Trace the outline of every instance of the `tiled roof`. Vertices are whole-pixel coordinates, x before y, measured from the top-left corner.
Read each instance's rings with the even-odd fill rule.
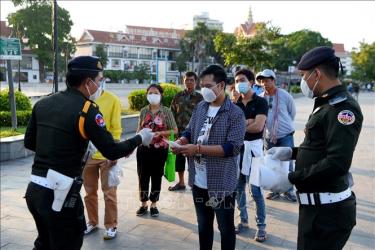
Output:
[[[258,23],[254,23],[250,24],[247,22],[243,24],[241,24],[237,27],[236,27],[234,32],[236,36],[243,35],[246,37],[250,36],[254,36],[256,33],[256,27]]]
[[[345,51],[344,44],[340,43],[333,43],[333,49],[334,49],[336,53],[345,53]]]
[[[167,48],[179,49],[179,43],[180,39],[163,37],[157,36],[150,36],[134,34],[125,33],[117,32],[113,32],[93,30],[84,31],[91,35],[94,39],[87,40],[84,32],[78,42],[79,43],[90,42],[109,43],[125,45],[134,45],[154,47]],[[171,32],[175,31],[183,34],[183,30],[179,30],[159,28],[151,28],[155,31],[162,32]],[[127,26],[130,27],[135,27],[138,29],[150,30],[150,27]]]

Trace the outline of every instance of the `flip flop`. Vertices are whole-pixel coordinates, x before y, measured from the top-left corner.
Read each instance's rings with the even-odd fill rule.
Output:
[[[267,237],[267,234],[265,230],[261,230],[259,228],[256,232],[254,239],[255,240],[258,242],[262,242],[266,241]]]
[[[186,186],[181,186],[178,182],[175,186],[171,186],[167,189],[170,191],[172,191],[185,190],[186,188]]]

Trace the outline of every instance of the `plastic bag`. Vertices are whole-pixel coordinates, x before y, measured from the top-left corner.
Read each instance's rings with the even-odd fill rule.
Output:
[[[274,192],[285,192],[292,188],[292,184],[288,181],[289,165],[289,161],[282,161],[271,159],[268,155],[264,159],[264,166],[260,166],[260,186],[266,190],[270,190]]]
[[[108,175],[108,186],[111,187],[118,186],[120,183],[120,177],[124,176],[123,175],[123,172],[121,167],[117,164],[116,164],[110,168]]]
[[[166,162],[165,161],[164,174],[165,178],[170,182],[176,181],[175,180],[175,167],[176,155],[172,153],[170,145],[168,149],[168,154]],[[171,129],[169,139],[170,141],[174,141],[174,131],[172,130]]]

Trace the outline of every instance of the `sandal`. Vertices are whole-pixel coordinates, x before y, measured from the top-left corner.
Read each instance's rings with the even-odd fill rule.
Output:
[[[172,191],[185,190],[186,188],[185,184],[184,186],[183,186],[178,183],[174,186],[171,186],[167,189],[170,191]]]
[[[266,241],[267,237],[267,234],[265,230],[258,229],[256,232],[254,239],[254,240],[258,242],[262,242]]]

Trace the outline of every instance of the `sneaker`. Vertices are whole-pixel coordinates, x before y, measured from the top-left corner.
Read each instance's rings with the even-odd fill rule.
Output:
[[[114,228],[110,228],[106,230],[104,235],[103,238],[105,240],[109,240],[115,238],[117,233],[117,227],[112,227]]]
[[[235,226],[235,233],[238,234],[243,233],[241,232],[245,231],[249,229],[249,227],[247,223],[239,223],[237,224],[239,225]]]
[[[268,193],[266,197],[266,199],[273,200],[278,199],[280,196],[280,194],[275,192],[270,192],[272,193]]]
[[[148,206],[143,207],[142,205],[136,212],[137,217],[138,216],[142,216],[147,213],[148,207]]]
[[[296,196],[291,192],[285,192],[283,196],[285,199],[292,202],[296,202],[297,200]]]
[[[88,223],[86,225],[87,228],[84,232],[85,235],[89,234],[97,229],[97,228],[96,224],[95,226]]]
[[[150,209],[150,213],[152,217],[158,217],[159,216],[159,212],[157,208],[158,207],[151,207]]]

